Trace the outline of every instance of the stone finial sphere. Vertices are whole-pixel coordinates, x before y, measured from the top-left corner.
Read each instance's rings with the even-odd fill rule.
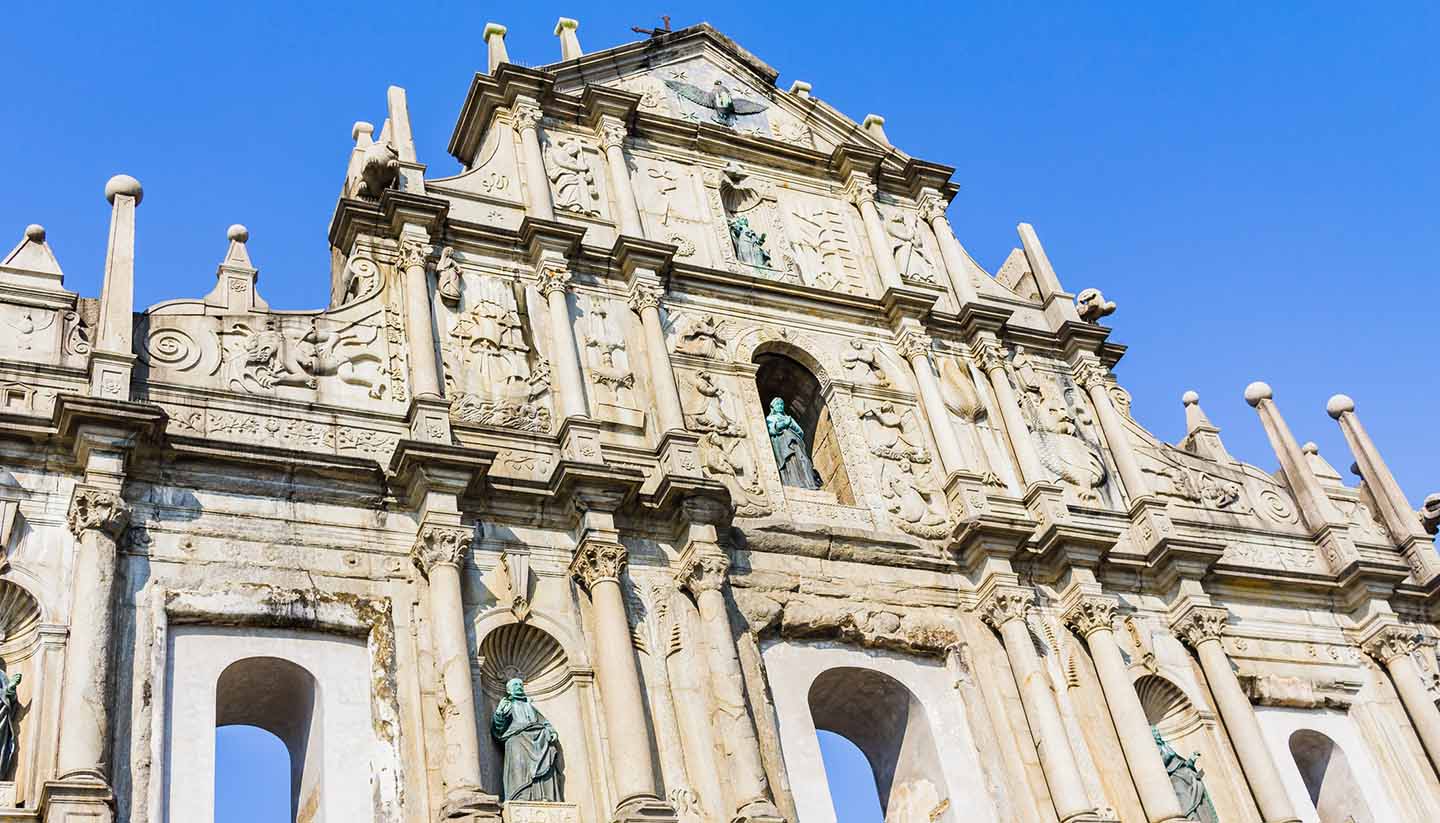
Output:
[[[361,134],[370,135],[374,133],[374,125],[365,121],[356,121],[352,127],[352,140],[358,140]]]
[[[39,224],[31,224],[26,227],[24,234],[27,239],[34,242],[43,242],[46,237],[46,231],[44,227]]]
[[[1319,453],[1318,445],[1312,441],[1308,441],[1301,446],[1302,452],[1308,455],[1315,455]]]
[[[248,229],[244,225],[236,223],[230,226],[227,230],[227,238],[232,241],[242,243],[247,242],[249,237]]]
[[[1200,398],[1197,392],[1190,390],[1182,394],[1182,402],[1185,406],[1189,406],[1198,404]]]
[[[126,195],[134,198],[136,205],[140,205],[143,195],[143,190],[140,182],[130,175],[118,174],[108,180],[104,190],[107,201],[113,205],[117,195]]]
[[[1260,381],[1256,381],[1248,385],[1244,391],[1244,397],[1247,403],[1253,407],[1258,405],[1261,401],[1273,398],[1273,390],[1268,384]]]
[[[1327,413],[1334,419],[1338,419],[1345,414],[1355,411],[1355,404],[1352,398],[1343,394],[1336,394],[1329,399],[1326,406]]]

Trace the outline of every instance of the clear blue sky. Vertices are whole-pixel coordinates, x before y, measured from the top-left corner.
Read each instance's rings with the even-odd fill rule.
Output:
[[[31,221],[45,224],[72,289],[97,295],[108,214],[101,190],[109,175],[126,171],[142,180],[137,304],[207,292],[231,222],[247,223],[263,292],[276,308],[323,305],[329,280],[325,232],[344,171],[353,120],[382,121],[387,84],[408,88],[417,148],[436,177],[456,170],[444,149],[470,77],[485,62],[480,30],[491,18],[510,26],[510,55],[533,66],[559,57],[552,26],[560,15],[579,18],[581,44],[592,50],[630,40],[630,25],[652,26],[667,12],[678,27],[706,19],[777,68],[784,87],[797,77],[849,116],[882,113],[890,139],[913,155],[954,165],[962,190],[950,212],[961,240],[992,271],[1015,243],[1015,223],[1034,223],[1067,288],[1099,287],[1121,307],[1109,321],[1130,351],[1117,369],[1142,423],[1172,443],[1184,434],[1180,393],[1194,388],[1235,455],[1272,470],[1277,463],[1241,391],[1254,378],[1269,381],[1297,438],[1314,440],[1342,473],[1352,461],[1323,403],[1334,391],[1348,392],[1414,505],[1440,487],[1435,316],[1439,307],[1436,133],[1440,133],[1440,9],[1429,3],[935,4],[832,2],[821,4],[577,3],[298,4],[260,1],[244,4],[10,4],[0,71],[12,86],[0,99],[0,145],[14,164],[0,180],[0,244],[8,248]]]

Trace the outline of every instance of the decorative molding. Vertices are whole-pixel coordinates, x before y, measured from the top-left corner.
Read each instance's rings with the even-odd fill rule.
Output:
[[[80,485],[75,487],[67,516],[68,528],[77,539],[81,539],[86,530],[98,530],[113,540],[118,539],[130,522],[131,510],[116,492],[96,487]]]

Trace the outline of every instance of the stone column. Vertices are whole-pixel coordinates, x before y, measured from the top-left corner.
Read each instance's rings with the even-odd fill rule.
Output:
[[[400,261],[405,275],[406,341],[411,369],[412,391],[415,397],[440,397],[439,380],[427,269],[429,253],[428,237],[422,232],[407,229],[402,234],[400,242]]]
[[[1070,823],[1095,812],[1095,808],[1089,798],[1048,680],[1034,647],[1024,616],[1033,601],[1033,592],[1014,586],[997,586],[981,605],[981,617],[1001,634],[1007,658],[1018,688],[1055,809],[1062,823]]]
[[[920,206],[922,214],[934,232],[940,247],[941,255],[959,306],[976,301],[979,297],[970,278],[973,267],[948,221],[946,214],[947,202],[935,191],[928,191],[921,197]]]
[[[645,338],[646,352],[655,399],[660,432],[685,429],[685,423],[678,387],[671,363],[659,312],[660,299],[663,293],[658,286],[647,284],[637,284],[632,290],[629,300],[631,308],[639,314]]]
[[[1363,650],[1387,670],[1427,754],[1434,768],[1440,771],[1440,711],[1425,686],[1423,676],[1413,656],[1418,644],[1418,631],[1394,624],[1382,628],[1370,636],[1362,645]]]
[[[732,770],[729,776],[738,806],[731,820],[737,823],[755,823],[783,820],[771,799],[754,723],[748,709],[743,687],[744,678],[730,623],[724,591],[730,559],[716,546],[714,551],[699,551],[694,546],[687,548],[678,579],[696,598],[704,640],[704,649],[711,674],[711,685],[716,704],[712,716],[715,733],[725,750]]]
[[[604,706],[604,719],[610,757],[611,773],[616,792],[616,820],[641,818],[644,809],[661,809],[655,776],[651,767],[651,742],[620,578],[627,561],[627,552],[622,543],[599,539],[583,539],[578,546],[570,567],[571,576],[589,593],[592,602],[596,676]],[[662,810],[659,817],[664,820],[666,812]]]
[[[1115,639],[1113,628],[1116,605],[1114,598],[1102,596],[1083,596],[1065,614],[1065,621],[1084,638],[1091,653],[1110,714],[1115,725],[1122,750],[1148,820],[1152,823],[1178,823],[1185,819],[1158,748],[1154,741],[1150,726]]]
[[[910,363],[916,376],[920,399],[938,449],[943,470],[947,474],[966,468],[963,452],[943,398],[937,376],[930,356],[931,338],[927,335],[912,331],[906,333],[899,342],[899,351]]]
[[[584,390],[584,382],[567,297],[571,275],[567,270],[555,264],[547,262],[542,264],[539,274],[538,289],[546,299],[551,330],[553,378],[559,390],[561,418],[588,417],[588,410]]]
[[[128,400],[133,362],[133,307],[136,210],[143,197],[142,187],[136,179],[127,175],[116,175],[106,182],[105,195],[112,208],[95,345],[90,357],[89,395],[114,400]]]
[[[117,563],[117,541],[129,523],[130,510],[116,491],[88,485],[75,486],[68,514],[68,525],[78,544],[72,582],[72,604],[60,704],[60,727],[57,772],[60,781],[109,785],[109,747],[112,650]]]
[[[998,342],[992,339],[983,339],[971,345],[978,362],[989,378],[1013,452],[1017,460],[1022,485],[1049,481],[1050,477],[1041,463],[1018,400],[1008,378]]]
[[[525,180],[527,191],[527,210],[531,216],[547,220],[554,220],[553,205],[538,132],[538,126],[544,114],[535,102],[522,97],[513,109],[513,121],[519,133],[525,169]]]
[[[480,744],[477,729],[473,681],[470,666],[471,652],[465,624],[461,574],[473,540],[473,529],[457,526],[424,524],[411,551],[411,560],[429,582],[428,608],[430,628],[439,678],[439,698],[445,748],[442,769],[446,790],[444,819],[463,810],[482,808],[496,802],[496,797],[483,794],[480,767]]]
[[[1299,819],[1292,806],[1249,699],[1242,690],[1221,641],[1229,612],[1222,607],[1196,606],[1183,613],[1173,627],[1187,644],[1194,648],[1262,817],[1265,823],[1298,823]]]
[[[1109,392],[1106,368],[1095,358],[1086,358],[1077,363],[1074,370],[1076,380],[1087,393],[1095,408],[1100,425],[1118,467],[1128,498],[1132,501],[1148,494],[1148,486],[1122,419]]]
[[[600,121],[600,142],[603,148],[619,214],[619,228],[621,234],[636,237],[644,237],[641,218],[623,149],[624,141],[628,131],[624,122],[615,117],[603,116]]]
[[[877,188],[866,174],[853,173],[846,185],[847,195],[860,211],[866,234],[881,281],[882,290],[904,285],[895,264],[889,238],[875,202]]]

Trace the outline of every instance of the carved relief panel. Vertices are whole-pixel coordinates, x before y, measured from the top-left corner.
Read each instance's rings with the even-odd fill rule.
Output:
[[[863,294],[867,289],[857,253],[858,226],[854,222],[853,210],[836,200],[795,192],[786,192],[780,204],[787,236],[789,253],[801,283],[825,290],[837,290],[852,294]]]
[[[677,260],[712,266],[721,256],[707,225],[708,215],[703,184],[693,170],[673,162],[656,158],[636,158],[632,175],[637,191],[642,220],[647,236],[675,245]]]
[[[577,321],[576,336],[582,351],[595,414],[599,419],[633,428],[643,428],[645,419],[643,395],[647,388],[638,384],[626,331],[632,312],[622,302],[599,295],[589,295],[579,299],[581,314]]]
[[[1007,362],[1007,374],[1015,389],[1042,465],[1075,501],[1083,505],[1112,507],[1118,505],[1118,497],[1110,480],[1112,469],[1102,448],[1098,427],[1088,400],[1070,376],[1067,368],[1056,362],[1033,355],[1021,346],[1015,346]]]

